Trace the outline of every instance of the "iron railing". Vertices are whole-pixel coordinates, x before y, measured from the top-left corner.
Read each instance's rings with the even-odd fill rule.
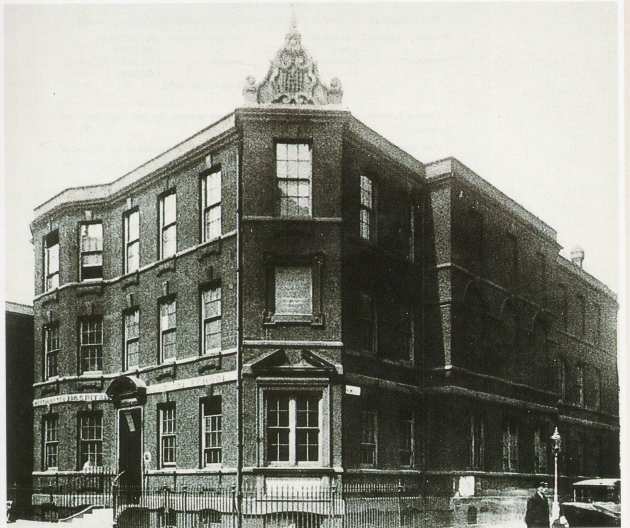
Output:
[[[112,507],[112,485],[116,474],[108,468],[99,467],[86,469],[82,471],[58,472],[52,471],[34,475],[32,486],[9,486],[7,490],[7,498],[11,503],[11,518],[17,518],[53,521],[66,517],[87,506],[106,507]]]
[[[449,497],[424,497],[416,490],[407,489],[401,486],[368,486],[352,485],[303,488],[289,487],[274,487],[266,489],[245,489],[239,498],[236,488],[168,487],[139,489],[115,485],[113,495],[113,524],[119,528],[147,528],[151,527],[170,528],[282,528],[399,528],[448,526],[449,514]]]

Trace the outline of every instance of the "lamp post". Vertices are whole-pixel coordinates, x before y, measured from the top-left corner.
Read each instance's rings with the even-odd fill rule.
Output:
[[[558,498],[558,456],[561,450],[561,436],[556,425],[554,432],[550,438],[553,443],[552,447],[554,458],[554,494],[552,506],[552,518],[554,522],[560,515],[560,508]]]

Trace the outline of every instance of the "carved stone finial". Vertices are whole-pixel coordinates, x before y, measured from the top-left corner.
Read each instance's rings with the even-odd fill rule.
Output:
[[[293,31],[297,31],[297,18],[296,13],[295,6],[292,2],[291,5],[291,13],[290,30]]]
[[[256,82],[254,77],[250,75],[246,79],[245,85],[243,88],[243,97],[246,102],[250,102],[257,103],[257,89]]]
[[[243,92],[245,102],[264,104],[270,103],[291,104],[309,104],[314,105],[341,104],[343,93],[340,80],[334,77],[329,87],[320,80],[317,65],[307,51],[302,46],[301,35],[297,28],[297,21],[293,10],[290,31],[286,34],[284,46],[276,54],[270,65],[269,71],[262,82],[258,85],[252,76],[247,77]]]

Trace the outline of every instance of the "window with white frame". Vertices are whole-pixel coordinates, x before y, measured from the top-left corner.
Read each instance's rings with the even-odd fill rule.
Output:
[[[359,219],[360,229],[360,237],[365,240],[375,240],[376,227],[374,207],[374,186],[372,181],[368,176],[360,175],[360,215]]]
[[[206,289],[202,293],[202,340],[203,338],[202,349],[204,354],[220,353],[221,349],[222,323],[221,290],[220,285]]]
[[[176,299],[170,299],[160,303],[159,311],[160,311],[159,327],[160,331],[160,361],[163,362],[174,360],[177,354],[176,311]]]
[[[399,423],[399,465],[402,467],[414,467],[415,436],[415,421],[413,411],[409,409],[400,410],[398,425]]]
[[[47,235],[44,240],[44,277],[45,285],[44,290],[48,291],[59,287],[59,232],[56,230]]]
[[[266,394],[266,460],[270,463],[301,464],[316,463],[320,462],[321,434],[320,409],[321,393],[313,392],[293,393],[282,391],[271,391]]]
[[[275,269],[275,316],[311,317],[313,313],[313,287],[312,266],[277,266]]]
[[[215,464],[220,464],[222,461],[222,399],[219,395],[214,397],[206,398],[202,403],[202,422],[201,427],[202,443],[202,458],[204,466]]]
[[[44,333],[45,359],[45,367],[46,371],[45,374],[46,379],[56,376],[58,376],[58,357],[60,348],[59,331],[59,326],[55,323],[54,325],[45,326]]]
[[[176,409],[174,404],[170,404],[159,408],[159,412],[160,460],[162,466],[172,466],[176,465],[177,438],[176,421]]]
[[[124,368],[127,370],[139,367],[139,309],[134,309],[124,313],[124,335],[125,357]]]
[[[58,469],[59,440],[58,431],[58,416],[54,413],[53,415],[44,416],[44,470]]]
[[[505,420],[503,427],[502,449],[503,453],[503,471],[517,471],[519,466],[519,457],[518,426],[514,420]]]
[[[80,280],[83,281],[103,278],[103,226],[101,222],[93,222],[89,223],[84,223],[80,224]]]
[[[139,234],[140,230],[139,225],[139,211],[136,209],[125,214],[124,219],[124,268],[125,273],[130,273],[139,269],[140,257],[140,239]]]
[[[160,197],[159,204],[159,224],[160,228],[159,237],[159,255],[160,259],[171,257],[176,253],[177,249],[176,199],[176,192],[172,191]]]
[[[312,146],[307,143],[276,143],[276,172],[279,197],[278,206],[278,212],[280,216],[311,216]]]
[[[203,176],[201,181],[202,191],[202,238],[204,242],[211,240],[220,236],[222,231],[221,220],[222,211],[221,208],[221,196],[222,174],[220,169]]]
[[[360,448],[360,464],[364,466],[374,467],[377,465],[378,443],[378,415],[376,409],[363,409],[361,412],[361,425]]]
[[[80,320],[80,372],[102,371],[103,347],[103,330],[101,317],[93,317]]]
[[[94,467],[101,467],[103,464],[103,442],[102,415],[99,413],[89,413],[80,415],[79,420],[79,459],[81,467],[89,466]]]
[[[534,434],[534,469],[536,473],[547,473],[548,469],[548,458],[547,435],[545,433],[545,428],[541,426],[535,429]]]

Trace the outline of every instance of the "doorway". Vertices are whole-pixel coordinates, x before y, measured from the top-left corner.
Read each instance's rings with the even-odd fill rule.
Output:
[[[118,417],[118,473],[124,472],[120,478],[120,484],[124,487],[140,490],[142,486],[143,461],[142,456],[142,413],[141,408],[133,408],[129,409],[120,409]]]

